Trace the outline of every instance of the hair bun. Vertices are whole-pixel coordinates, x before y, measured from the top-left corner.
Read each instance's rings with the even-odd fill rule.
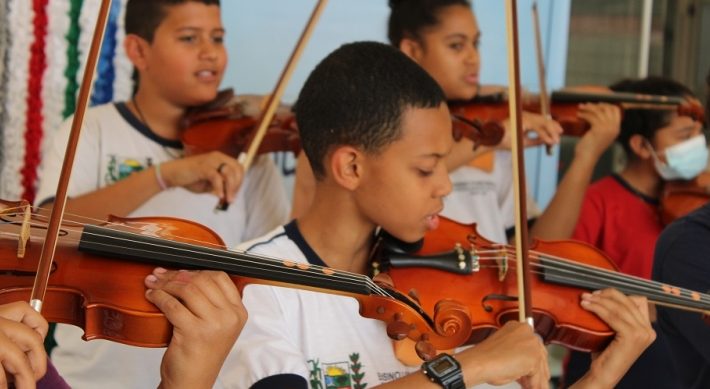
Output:
[[[393,9],[405,2],[410,0],[389,0],[389,6],[392,10]]]

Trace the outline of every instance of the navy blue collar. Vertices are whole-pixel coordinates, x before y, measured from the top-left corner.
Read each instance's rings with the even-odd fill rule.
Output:
[[[294,220],[285,225],[284,228],[287,237],[293,241],[304,255],[310,264],[325,267],[327,267],[327,265],[318,255],[313,249],[307,242],[298,228],[297,222],[294,218]]]
[[[651,197],[641,192],[632,186],[618,174],[613,174],[612,177],[623,187],[630,192],[644,201],[654,206],[659,206],[659,199]]]
[[[172,140],[161,137],[156,134],[138,118],[130,111],[125,102],[116,102],[114,105],[121,116],[133,127],[142,134],[162,146],[178,149],[182,149],[183,147],[181,141]]]

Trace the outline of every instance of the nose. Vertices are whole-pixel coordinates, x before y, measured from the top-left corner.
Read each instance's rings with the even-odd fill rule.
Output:
[[[438,170],[437,168],[438,179],[437,183],[436,188],[433,193],[433,198],[442,198],[449,194],[452,190],[452,183],[447,170],[443,162]]]
[[[477,65],[478,65],[478,63],[480,58],[478,50],[475,46],[471,46],[467,51],[467,55],[466,55],[465,59],[468,64]]]
[[[217,45],[213,43],[210,39],[206,39],[208,40],[203,40],[203,44],[201,45],[200,52],[200,58],[212,61],[216,60],[218,53],[218,49]]]

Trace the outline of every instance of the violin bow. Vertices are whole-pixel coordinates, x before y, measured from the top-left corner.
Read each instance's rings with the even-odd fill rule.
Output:
[[[327,3],[327,0],[319,0],[314,9],[307,24],[304,29],[285,67],[278,80],[273,92],[268,98],[266,106],[261,114],[256,132],[254,138],[249,147],[247,153],[240,156],[240,160],[245,170],[248,170],[255,157],[273,116],[284,92],[286,86],[304,49],[307,42],[310,38],[317,22]]]
[[[530,267],[528,255],[529,240],[528,238],[525,170],[522,143],[523,136],[522,117],[519,59],[517,8],[516,0],[506,0],[506,15],[508,62],[508,75],[509,83],[508,87],[509,99],[510,123],[513,134],[511,138],[512,150],[514,185],[515,213],[515,225],[516,269],[518,289],[519,313],[519,321],[527,323],[534,328],[531,305],[530,276]]]
[[[552,118],[550,110],[550,101],[546,83],[545,67],[543,55],[542,43],[538,9],[537,6],[537,1],[534,1],[532,5],[532,16],[534,32],[536,52],[538,78],[539,86],[539,94],[541,113],[545,118],[549,120]],[[552,145],[546,145],[546,152],[548,156],[552,155]]]
[[[67,191],[80,134],[92,87],[93,78],[96,68],[111,5],[111,0],[102,0],[88,56],[87,62],[78,96],[77,107],[72,120],[71,130],[60,175],[59,181],[46,232],[46,236],[41,253],[30,299],[30,304],[36,311],[41,313],[42,306],[47,288],[60,227],[62,223],[66,203]]]
[[[286,85],[290,79],[293,72],[306,44],[310,38],[317,22],[326,6],[328,0],[319,0],[314,9],[300,37],[277,82],[273,92],[268,97],[267,102],[265,107],[262,111],[259,118],[255,134],[246,153],[240,153],[238,160],[242,165],[245,172],[249,169],[257,153],[271,122],[285,89]],[[224,201],[220,201],[215,210],[226,210],[228,206]]]

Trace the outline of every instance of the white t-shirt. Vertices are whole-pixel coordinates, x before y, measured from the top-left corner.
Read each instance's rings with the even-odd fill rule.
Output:
[[[511,153],[507,151],[495,151],[494,169],[489,173],[471,166],[463,166],[450,173],[453,188],[451,193],[445,197],[442,215],[457,222],[467,224],[476,223],[478,232],[486,239],[499,243],[507,243],[506,229],[514,226],[514,201]],[[535,218],[541,213],[532,199],[528,195],[528,218]]]
[[[358,302],[352,298],[302,290],[260,285],[248,285],[243,292],[243,301],[249,313],[249,318],[239,338],[224,365],[216,384],[218,388],[249,388],[259,381],[258,388],[287,387],[295,389],[307,384],[312,388],[370,388],[400,378],[420,369],[416,366],[407,366],[399,362],[394,353],[391,340],[386,334],[385,323],[360,316]],[[294,221],[259,239],[243,244],[240,248],[251,253],[321,266],[325,265],[301,235]]]
[[[111,184],[135,171],[180,157],[182,153],[180,143],[158,137],[139,121],[122,103],[92,107],[86,113],[68,192],[69,197],[88,193]],[[276,167],[268,156],[258,157],[246,175],[235,201],[226,212],[213,212],[218,199],[210,194],[195,194],[181,188],[171,188],[155,195],[128,216],[169,216],[192,220],[209,227],[220,235],[228,247],[264,234],[287,221],[289,213],[289,204]],[[73,388],[141,388],[156,387],[160,381],[159,368],[164,349],[139,348],[102,340],[85,341],[81,339],[82,329],[67,325],[58,325],[55,336],[58,345],[52,352],[52,361],[65,379]],[[51,141],[43,160],[36,203],[40,204],[54,196],[71,124],[68,120]]]

